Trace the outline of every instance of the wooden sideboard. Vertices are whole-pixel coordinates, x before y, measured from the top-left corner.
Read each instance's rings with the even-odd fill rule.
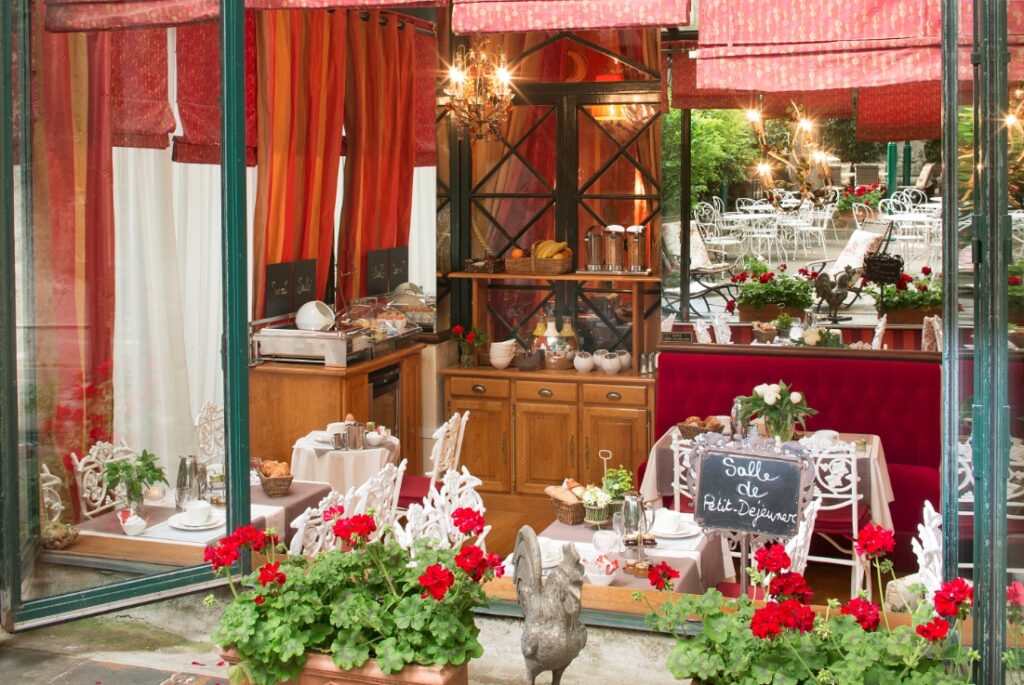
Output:
[[[290,462],[292,447],[296,440],[313,430],[325,428],[328,423],[342,420],[349,412],[361,421],[367,421],[370,410],[368,374],[395,364],[400,364],[400,405],[401,425],[398,431],[401,441],[401,457],[408,460],[408,473],[420,473],[420,443],[419,436],[421,421],[420,354],[425,345],[416,344],[372,360],[341,368],[285,363],[261,363],[250,368],[250,453],[252,457]]]
[[[483,482],[481,489],[488,492],[527,495],[543,494],[544,488],[570,477],[582,483],[600,484],[604,466],[597,453],[605,448],[613,453],[609,468],[622,465],[634,472],[647,456],[653,438],[654,378],[631,373],[608,375],[596,373],[582,374],[572,371],[538,371],[498,370],[490,367],[468,368],[455,367],[444,369],[446,413],[470,411],[462,452],[462,463]]]

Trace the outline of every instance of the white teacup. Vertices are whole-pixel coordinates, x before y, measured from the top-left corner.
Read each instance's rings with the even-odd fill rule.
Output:
[[[186,503],[184,509],[186,521],[189,525],[197,526],[205,523],[209,520],[211,509],[210,504],[203,500],[194,500]]]

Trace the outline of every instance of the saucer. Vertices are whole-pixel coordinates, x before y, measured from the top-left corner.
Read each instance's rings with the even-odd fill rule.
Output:
[[[170,517],[167,521],[172,528],[189,531],[200,531],[215,528],[224,524],[224,517],[212,512],[206,522],[197,525],[189,524],[185,512],[181,512]]]
[[[669,539],[681,539],[695,536],[702,532],[700,526],[694,523],[686,523],[674,532],[664,532],[657,530],[650,531],[658,538]]]

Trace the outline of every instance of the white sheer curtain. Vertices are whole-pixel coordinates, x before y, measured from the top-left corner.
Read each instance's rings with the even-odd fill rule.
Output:
[[[426,293],[436,294],[436,275],[437,271],[436,252],[436,204],[437,200],[436,167],[415,167],[412,192],[412,209],[409,240],[409,278],[411,282],[420,285]]]

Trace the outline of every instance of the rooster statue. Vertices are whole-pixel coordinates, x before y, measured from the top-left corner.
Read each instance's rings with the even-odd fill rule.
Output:
[[[834,280],[827,274],[823,272],[818,275],[814,283],[815,292],[819,299],[828,305],[828,318],[833,322],[839,322],[838,311],[845,301],[851,289],[851,284],[856,273],[850,266],[846,266],[844,270]]]
[[[544,671],[552,671],[552,685],[559,685],[563,673],[585,645],[587,638],[586,628],[579,620],[584,571],[578,553],[571,543],[564,546],[562,560],[549,574],[545,582],[542,578],[542,557],[537,535],[531,527],[523,526],[517,535],[513,560],[517,599],[523,611],[525,619],[521,645],[527,668],[526,685],[534,685],[536,677]]]

